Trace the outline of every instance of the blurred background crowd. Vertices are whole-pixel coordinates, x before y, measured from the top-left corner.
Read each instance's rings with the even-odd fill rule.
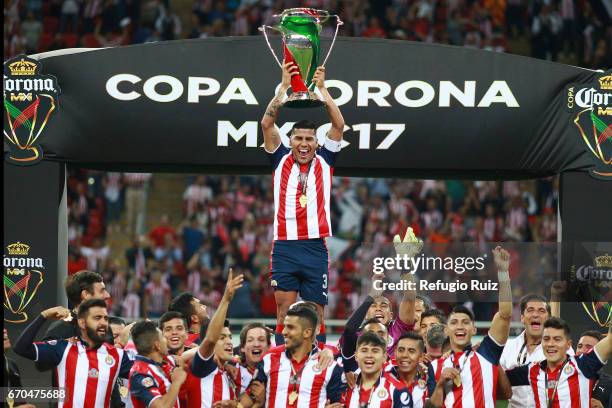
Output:
[[[608,0],[12,0],[11,0],[4,1],[4,60],[20,53],[32,53],[75,47],[105,47],[148,42],[219,36],[258,35],[258,26],[272,23],[272,15],[287,8],[302,6],[324,9],[339,15],[345,23],[341,28],[340,36],[375,37],[455,45],[527,55],[539,58],[570,63],[589,68],[609,68],[612,55],[612,31],[610,20],[612,5]]]
[[[246,276],[247,282],[232,304],[228,315],[235,318],[272,317],[276,316],[276,307],[268,276],[274,210],[270,176],[199,176],[122,173],[109,173],[72,169],[68,181],[69,223],[69,274],[85,268],[102,273],[111,293],[113,314],[124,317],[157,317],[166,310],[170,299],[181,291],[189,290],[213,311],[221,298],[227,268],[231,266]],[[332,193],[332,224],[335,236],[328,243],[330,250],[330,277],[328,318],[346,319],[369,290],[371,267],[368,256],[376,247],[390,242],[395,234],[402,234],[409,226],[440,254],[452,255],[452,246],[464,242],[472,242],[481,254],[487,252],[487,242],[506,242],[519,247],[521,242],[551,243],[535,251],[516,251],[511,272],[517,297],[540,286],[554,268],[554,244],[557,239],[557,222],[558,178],[529,181],[415,181],[399,179],[335,178]],[[487,319],[494,303],[481,303],[474,311]],[[442,276],[443,271],[437,271],[427,277]]]

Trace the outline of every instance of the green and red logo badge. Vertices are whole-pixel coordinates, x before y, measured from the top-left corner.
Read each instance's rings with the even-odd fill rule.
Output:
[[[3,93],[5,118],[4,125],[4,133],[10,151],[5,153],[5,157],[8,162],[18,165],[33,165],[43,159],[43,153],[41,146],[37,143],[53,112],[57,109],[60,90],[55,77],[51,75],[42,75],[41,70],[41,62],[24,55],[20,55],[4,63]]]

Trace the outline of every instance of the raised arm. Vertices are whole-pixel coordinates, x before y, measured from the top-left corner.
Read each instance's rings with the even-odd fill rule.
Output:
[[[219,338],[224,325],[229,305],[234,297],[235,293],[242,286],[243,278],[243,274],[233,278],[233,270],[230,268],[224,294],[220,303],[216,311],[209,324],[205,337],[199,347],[199,352],[203,359],[208,359],[213,353],[215,345]]]
[[[508,339],[512,314],[512,297],[511,284],[509,276],[509,272],[510,254],[504,249],[499,246],[492,251],[498,274],[499,290],[499,309],[493,318],[491,327],[489,333],[493,340],[500,345],[504,345]]]
[[[403,239],[398,235],[395,236],[393,241],[396,253],[401,256],[405,256],[412,258],[418,254],[422,249],[423,245],[423,241],[416,237],[411,226],[407,230]],[[408,285],[406,285],[399,308],[399,319],[404,323],[410,325],[414,324],[416,320],[415,312],[416,290],[410,290]],[[401,280],[410,282],[414,282],[414,271],[407,271],[402,273]]]
[[[609,327],[608,335],[600,341],[595,345],[595,350],[602,361],[602,362],[606,362],[609,358],[610,354],[612,354],[612,323]]]
[[[338,107],[333,100],[333,99],[325,86],[325,67],[321,66],[316,70],[312,80],[320,92],[326,104],[326,107],[331,124],[331,127],[327,135],[330,140],[337,141],[341,141],[343,136],[344,127],[345,123],[342,115]]]
[[[282,83],[277,93],[270,102],[261,121],[261,125],[264,137],[264,144],[266,152],[274,152],[281,142],[280,134],[276,128],[275,125],[279,110],[282,105],[283,98],[290,86],[291,77],[299,73],[299,68],[291,63],[287,63],[283,65],[282,72]]]

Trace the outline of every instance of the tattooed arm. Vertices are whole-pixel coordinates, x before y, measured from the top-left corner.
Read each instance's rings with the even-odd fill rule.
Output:
[[[263,117],[261,123],[264,139],[265,150],[269,152],[274,152],[281,142],[280,135],[275,125],[276,120],[278,115],[278,111],[281,107],[283,98],[290,86],[291,77],[299,72],[297,67],[291,63],[287,63],[283,65],[282,74],[282,82],[278,92],[269,104]]]

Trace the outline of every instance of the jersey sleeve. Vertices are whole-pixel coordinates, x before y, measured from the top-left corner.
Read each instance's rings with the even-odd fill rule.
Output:
[[[332,374],[330,378],[326,388],[327,394],[327,399],[332,403],[341,402],[343,393],[346,389],[346,384],[342,381],[343,372],[342,368],[336,364],[333,369]]]
[[[256,371],[253,377],[253,381],[258,381],[264,384],[266,384],[268,379],[264,369],[264,361],[262,360],[258,365],[256,369]],[[264,359],[266,358],[265,356]]]
[[[504,346],[496,343],[495,340],[488,335],[486,335],[478,348],[476,352],[482,356],[493,365],[498,365],[503,352]]]
[[[290,150],[281,142],[274,152],[270,152],[266,151],[267,154],[271,163],[273,169],[276,169],[280,163],[281,160]]]
[[[163,397],[154,380],[151,376],[138,373],[133,373],[129,380],[129,391],[132,396],[143,403],[147,408],[153,400]]]
[[[598,352],[594,349],[586,353],[581,354],[576,360],[578,367],[585,377],[590,378],[588,379],[597,378],[598,372],[605,364],[601,359],[597,353]]]
[[[398,389],[396,388],[393,392],[393,408],[413,408],[413,403],[412,398],[409,391],[405,388]]]
[[[528,364],[526,365],[519,366],[509,370],[505,371],[511,385],[516,386],[529,385],[529,369],[530,365]]]
[[[134,362],[134,361],[131,357],[131,356],[128,352],[124,351],[121,361],[121,363],[119,371],[119,377],[124,378],[129,378],[129,374]]]
[[[217,367],[217,365],[214,359],[214,353],[207,359],[203,358],[198,350],[192,361],[191,368],[192,373],[197,377],[203,378],[211,374]]]
[[[317,155],[324,159],[330,167],[334,167],[337,156],[341,149],[341,143],[327,138],[326,139],[322,147],[317,151]]]
[[[49,340],[42,342],[35,342],[34,345],[36,353],[35,361],[44,364],[57,365],[61,362],[64,352],[69,344],[67,340]]]
[[[426,385],[428,393],[428,397],[432,395],[435,389],[436,385],[435,373],[434,372],[433,367],[431,364],[427,364],[427,368],[428,372],[427,377],[427,383]]]

